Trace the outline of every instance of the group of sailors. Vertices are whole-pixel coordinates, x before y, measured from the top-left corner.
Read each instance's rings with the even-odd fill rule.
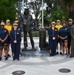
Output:
[[[73,20],[71,19],[70,18],[68,24],[65,22],[62,23],[62,26],[60,20],[55,21],[57,22],[53,22],[52,21],[51,26],[48,30],[49,40],[49,46],[50,52],[50,56],[52,56],[56,55],[60,53],[61,55],[66,55],[72,57],[74,57],[74,46],[73,48],[74,44],[73,46],[74,39],[72,39],[72,36],[74,37],[73,34],[74,36],[73,28],[72,30],[73,26]],[[58,48],[59,50],[58,46],[59,48],[58,43],[60,44],[60,52],[59,51]],[[72,40],[72,43],[71,41]]]
[[[74,56],[74,28],[73,30],[74,26],[73,28],[74,24],[73,26],[73,20],[71,19],[69,19],[69,23],[68,24],[65,22],[62,23],[62,26],[60,20],[55,21],[57,22],[53,22],[51,23],[51,27],[49,27],[48,32],[49,38],[49,42],[50,56],[55,56],[55,55],[60,53],[62,55],[66,54],[68,56],[69,54],[71,58],[72,57]],[[6,23],[2,22],[0,24],[0,62],[2,59],[2,54],[4,49],[5,56],[4,56],[6,61],[7,59],[8,61],[9,56],[10,58],[9,51],[9,47],[11,43],[12,54],[13,58],[13,62],[15,60],[19,60],[20,49],[21,39],[21,27],[20,29],[18,20],[15,20],[13,24],[13,25],[12,27],[9,18],[8,20],[7,18]],[[59,52],[58,48],[59,50],[58,42],[60,45],[60,52]]]
[[[7,18],[6,23],[2,22],[0,24],[0,62],[2,59],[2,54],[4,49],[5,57],[4,55],[5,59],[5,60],[9,60],[7,59],[12,56],[9,55],[9,48],[11,42],[11,46],[12,52],[13,60],[17,59],[18,61],[19,59],[20,48],[21,36],[21,29],[18,25],[18,20],[15,20],[13,24],[13,26],[11,26],[9,18],[8,20]]]

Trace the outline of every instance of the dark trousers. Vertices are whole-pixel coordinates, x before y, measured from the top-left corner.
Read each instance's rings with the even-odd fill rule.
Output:
[[[70,50],[71,44],[71,35],[69,35],[68,38],[68,54],[70,54]]]
[[[20,48],[20,43],[14,44],[15,43],[11,43],[11,46],[13,55],[13,59],[18,59],[19,60]]]
[[[56,50],[57,42],[56,40],[49,40],[49,44],[50,48],[51,52],[50,50],[50,55],[54,56],[56,54]]]
[[[27,32],[29,35],[30,39],[32,48],[34,48],[34,43],[32,35],[32,30],[31,29],[27,30],[24,26],[23,28],[24,36],[24,48],[26,48],[28,46],[27,41]]]
[[[70,56],[74,57],[74,39],[72,37],[71,39],[71,51]]]

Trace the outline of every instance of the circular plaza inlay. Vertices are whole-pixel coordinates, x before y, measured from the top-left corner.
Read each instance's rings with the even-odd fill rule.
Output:
[[[25,71],[19,70],[17,71],[15,71],[11,74],[16,75],[21,75],[25,74]]]
[[[66,68],[61,68],[63,69],[59,69],[59,72],[63,73],[67,73],[71,72],[71,70]]]

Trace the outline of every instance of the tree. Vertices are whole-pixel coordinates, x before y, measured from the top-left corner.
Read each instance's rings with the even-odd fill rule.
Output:
[[[33,10],[33,14],[35,15],[35,24],[38,28],[38,19],[39,21],[38,17],[40,13],[40,10],[42,3],[40,0],[36,0],[32,1],[28,3],[31,10]]]
[[[69,18],[73,18],[74,20],[74,0],[62,0],[63,4],[64,4],[66,9],[68,9],[69,14]]]
[[[6,19],[10,19],[12,22],[15,18],[16,11],[15,6],[15,0],[0,0],[0,20],[4,20],[5,22]]]
[[[53,21],[54,20],[60,19],[63,23],[63,21],[67,21],[67,20],[69,16],[68,17],[69,13],[65,6],[61,1],[62,0],[56,0],[58,1],[54,2],[54,6],[51,10],[51,16],[53,17]]]
[[[46,11],[47,15],[46,16],[50,15],[49,18],[52,22],[54,20],[55,22],[58,18],[59,19],[62,21],[67,21],[69,17],[70,18],[74,18],[74,0],[45,0],[45,2],[46,2],[48,7],[47,7]],[[48,19],[48,18],[47,17],[47,19]]]

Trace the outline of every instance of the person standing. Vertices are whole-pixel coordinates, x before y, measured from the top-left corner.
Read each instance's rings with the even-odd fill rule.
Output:
[[[60,24],[60,20],[57,20],[57,23],[55,27],[58,29],[58,33],[59,33],[60,28],[64,27]],[[59,38],[59,34],[58,34],[58,38],[56,50],[56,54],[58,54],[59,52],[58,53],[58,48]],[[60,54],[62,55],[61,45],[60,44]]]
[[[11,46],[13,58],[13,61],[17,59],[18,60],[19,60],[20,48],[21,37],[21,33],[18,29],[17,30],[18,26],[15,22],[13,25],[13,30],[11,30],[10,34]]]
[[[71,32],[70,30],[71,34],[71,49],[70,58],[73,57],[74,57],[74,24],[71,28]]]
[[[61,46],[63,54],[62,52],[63,56],[64,54],[65,51],[64,50],[65,47],[66,51],[66,55],[68,55],[68,40],[69,30],[66,25],[66,22],[63,22],[62,26],[63,26],[59,31],[60,44]]]
[[[70,31],[73,24],[73,20],[71,19],[69,19],[69,22],[67,28],[68,26],[69,31],[68,42],[68,52],[70,55],[70,51],[71,43],[71,35]]]
[[[8,18],[6,21],[6,25],[3,27],[7,29],[9,34],[8,39],[8,53],[9,53],[9,49],[10,43],[10,31],[12,30],[12,26],[10,24],[10,20]],[[8,57],[11,57],[10,54],[8,54]]]
[[[16,23],[18,26],[17,30],[18,29],[21,33],[22,31],[22,29],[20,25],[19,26],[19,22],[20,21],[16,20],[13,22]]]
[[[21,34],[22,37],[22,29],[20,25],[19,26],[19,22],[20,21],[16,20],[13,22],[17,24],[17,29]],[[21,51],[21,41],[20,43],[20,49]],[[21,56],[21,52],[20,51],[20,56]]]
[[[56,55],[56,49],[58,36],[58,30],[59,29],[55,28],[55,22],[53,22],[52,21],[51,26],[48,30],[49,40],[50,54],[50,56],[52,56]]]
[[[8,39],[8,30],[4,28],[5,23],[3,22],[1,22],[0,27],[0,62],[2,59],[2,52],[4,47],[5,56],[6,54],[5,60],[8,60],[8,53],[7,48],[8,42],[7,37]]]

